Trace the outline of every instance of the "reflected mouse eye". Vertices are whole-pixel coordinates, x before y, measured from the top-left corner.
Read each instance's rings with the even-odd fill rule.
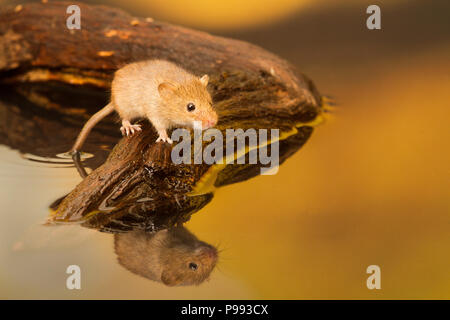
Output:
[[[187,109],[190,113],[191,112],[195,110],[195,104],[193,103],[188,103],[187,105]]]
[[[196,271],[198,267],[197,264],[191,262],[189,265],[189,267],[190,269],[195,271],[195,269]]]

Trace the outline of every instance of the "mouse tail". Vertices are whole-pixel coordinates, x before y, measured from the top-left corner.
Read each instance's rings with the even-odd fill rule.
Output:
[[[86,122],[78,136],[76,141],[70,151],[71,153],[78,152],[84,143],[87,137],[94,126],[100,121],[108,115],[114,111],[114,106],[110,101],[110,103],[96,113]]]

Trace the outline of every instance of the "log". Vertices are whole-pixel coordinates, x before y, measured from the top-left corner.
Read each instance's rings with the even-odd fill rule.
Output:
[[[49,98],[58,89],[54,84],[72,87],[82,97],[87,88],[105,92],[109,87],[114,71],[130,62],[156,58],[170,60],[198,75],[207,74],[211,77],[208,87],[212,95],[214,106],[219,116],[217,128],[223,132],[228,128],[280,129],[280,164],[307,142],[322,113],[322,98],[313,83],[288,62],[257,46],[241,41],[214,36],[206,33],[144,18],[134,17],[118,9],[73,2],[30,3],[19,7],[8,7],[0,12],[0,82],[19,89],[31,84],[49,88]],[[154,143],[157,135],[148,121],[142,121],[143,131],[130,138],[122,138],[112,151],[107,160],[90,174],[65,198],[55,202],[50,222],[82,222],[85,226],[111,232],[125,232],[137,228],[154,231],[186,221],[212,199],[214,188],[246,180],[259,174],[261,165],[231,164],[221,167],[204,164],[187,164],[175,165],[170,159],[171,145]],[[66,8],[74,3],[81,8],[81,30],[69,30],[66,26]],[[65,102],[51,103],[50,99],[34,99],[53,111],[70,115],[72,109],[65,107]],[[80,108],[85,119],[103,105]],[[34,91],[20,90],[24,94]],[[80,116],[80,109],[74,115]]]
[[[14,82],[34,82],[55,80],[76,85],[84,85],[88,84],[108,89],[114,71],[128,63],[153,58],[158,58],[170,60],[198,74],[221,74],[227,71],[235,71],[273,77],[286,87],[284,91],[299,102],[319,103],[320,96],[311,81],[301,74],[288,62],[254,45],[241,41],[213,36],[207,33],[142,18],[133,17],[121,10],[103,6],[95,6],[74,2],[51,2],[47,3],[30,3],[19,7],[8,6],[0,12],[0,72],[13,71],[10,80]],[[81,30],[66,28],[67,7],[74,4],[81,8]]]

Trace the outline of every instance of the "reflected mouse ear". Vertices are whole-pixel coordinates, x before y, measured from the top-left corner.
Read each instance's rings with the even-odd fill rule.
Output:
[[[200,83],[201,81],[202,85],[206,87],[208,85],[209,77],[206,73],[205,75],[203,75],[200,79]]]
[[[173,84],[168,82],[164,82],[158,85],[158,91],[161,96],[164,97],[174,93],[176,90],[176,86]]]
[[[173,274],[168,270],[164,270],[162,273],[161,278],[161,280],[165,285],[170,286],[175,286],[181,283],[181,278],[176,276]]]

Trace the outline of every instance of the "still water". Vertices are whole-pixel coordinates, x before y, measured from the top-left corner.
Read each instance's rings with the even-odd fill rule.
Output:
[[[213,299],[386,298],[450,298],[450,134],[448,120],[450,116],[450,27],[440,13],[447,7],[437,0],[435,7],[422,7],[418,1],[407,5],[401,1],[397,6],[388,7],[384,15],[383,28],[378,34],[361,28],[363,12],[355,3],[346,7],[317,6],[273,25],[227,35],[257,43],[294,63],[315,82],[322,94],[332,95],[338,104],[330,118],[315,130],[308,142],[282,165],[276,175],[262,176],[218,189],[212,201],[193,216],[186,226],[198,239],[219,248],[219,258],[209,280],[198,286],[171,287],[134,275],[119,264],[114,249],[114,236],[78,226],[43,226],[51,203],[72,190],[82,180],[70,162],[45,161],[2,145],[0,149],[0,214],[3,221],[0,225],[0,298],[48,298]],[[80,265],[82,272],[81,290],[66,290],[66,267]],[[381,290],[368,290],[366,269],[370,264],[381,267]],[[0,116],[2,135],[8,128],[8,119]]]

